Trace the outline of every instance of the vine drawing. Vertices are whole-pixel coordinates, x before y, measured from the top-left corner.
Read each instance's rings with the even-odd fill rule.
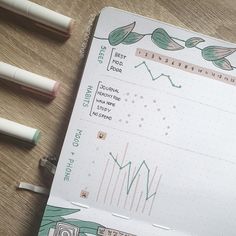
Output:
[[[115,29],[109,33],[108,38],[103,38],[94,36],[94,38],[102,40],[107,40],[111,46],[116,46],[120,44],[129,45],[133,44],[139,41],[146,36],[150,36],[153,43],[158,47],[165,50],[175,51],[182,50],[186,48],[195,48],[200,51],[202,58],[208,61],[213,63],[213,65],[223,70],[231,71],[236,69],[236,66],[231,65],[231,62],[226,58],[235,52],[236,48],[231,48],[219,46],[209,46],[202,48],[199,47],[199,44],[205,42],[205,40],[199,37],[192,37],[186,40],[173,37],[168,34],[165,29],[161,28],[155,29],[152,33],[142,34],[133,31],[137,22],[132,23]],[[184,46],[179,43],[180,41]]]

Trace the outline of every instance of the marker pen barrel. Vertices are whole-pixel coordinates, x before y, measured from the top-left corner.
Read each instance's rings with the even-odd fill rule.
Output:
[[[7,64],[3,62],[0,62],[0,78],[19,84],[23,86],[23,89],[25,86],[29,90],[42,92],[40,93],[47,95],[54,97],[57,95],[59,89],[60,83],[56,81],[50,79],[30,72],[11,65]]]
[[[52,28],[69,35],[71,34],[72,27],[75,21],[71,18],[56,12],[44,7],[30,1],[24,0],[0,0],[0,7],[7,9],[16,13],[24,16],[49,27]]]
[[[0,133],[16,138],[23,141],[31,143],[35,145],[38,141],[40,137],[40,131],[34,128],[29,127],[12,121],[2,118],[0,118]]]

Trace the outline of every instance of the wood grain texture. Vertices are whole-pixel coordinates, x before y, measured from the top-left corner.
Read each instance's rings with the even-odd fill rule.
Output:
[[[23,181],[47,187],[47,182],[38,168],[39,159],[48,154],[54,154],[59,155],[74,101],[78,88],[83,66],[83,51],[85,39],[90,25],[94,18],[104,6],[113,6],[160,20],[182,27],[236,43],[236,3],[232,0],[155,0],[145,1],[137,0],[133,1],[111,0],[34,0],[35,2],[66,15],[70,16],[77,21],[71,38],[66,40],[54,34],[38,28],[30,21],[0,8],[0,60],[48,77],[60,81],[62,85],[59,96],[50,103],[19,91],[0,82],[0,116],[40,129],[43,133],[42,138],[38,145],[33,148],[16,143],[0,135],[0,236],[36,236],[47,198],[24,191],[17,191],[16,186],[19,181]]]

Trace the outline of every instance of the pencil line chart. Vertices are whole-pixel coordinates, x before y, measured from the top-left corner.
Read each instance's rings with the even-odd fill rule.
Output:
[[[145,61],[144,61],[135,66],[133,67],[136,69],[141,66],[144,65],[144,66],[148,72],[153,82],[154,81],[155,81],[161,78],[167,78],[170,83],[172,87],[179,88],[183,87],[180,85],[176,85],[171,78],[171,77],[172,76],[161,73],[160,75],[156,76],[155,77]]]
[[[150,216],[157,197],[162,177],[158,167],[154,165],[154,168],[150,168],[150,165],[148,164],[148,160],[141,160],[139,164],[134,162],[133,158],[132,153],[128,152],[128,148],[129,144],[127,143],[123,152],[114,155],[114,152],[109,152],[107,157],[105,153],[105,160],[103,172],[101,174],[101,180],[98,186],[96,201],[100,204],[110,207],[115,207],[122,208],[127,211],[132,212],[149,215]],[[125,160],[126,156],[130,156],[130,154],[132,158],[129,160]]]
[[[213,70],[206,67],[204,67],[195,64],[171,57],[155,52],[140,48],[137,48],[135,55],[140,58],[144,60],[149,60],[164,65],[193,74],[203,77],[208,79],[208,78],[226,83],[235,86],[236,84],[236,77],[233,75],[223,73],[219,71]],[[214,62],[213,60],[213,64],[218,64]],[[230,66],[229,69],[231,68],[232,69]]]
[[[138,169],[132,178],[131,177],[131,172],[132,162],[130,161],[126,164],[125,165],[121,165],[117,160],[112,154],[111,151],[109,154],[115,162],[119,168],[121,170],[127,167],[128,169],[128,170],[127,188],[126,189],[127,195],[129,194],[131,189],[133,185],[135,180],[136,180],[139,175],[139,173],[141,170],[143,168],[147,170],[146,183],[146,201],[155,195],[156,195],[156,192],[150,194],[149,184],[150,180],[150,170],[145,161],[143,161],[140,165]]]

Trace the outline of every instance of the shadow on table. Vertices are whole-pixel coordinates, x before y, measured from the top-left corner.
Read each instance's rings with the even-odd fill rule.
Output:
[[[95,30],[96,22],[97,24],[98,17],[96,17],[93,22],[92,27],[89,33],[88,41],[84,50],[85,54],[81,62],[79,63],[78,61],[78,67],[76,75],[76,78],[80,78],[76,80],[75,79],[75,83],[73,87],[72,96],[68,99],[65,114],[65,119],[61,121],[60,127],[64,127],[60,129],[60,132],[57,136],[58,138],[53,148],[55,151],[53,154],[59,157],[64,140],[65,135],[67,131],[68,126],[72,111],[75,101],[79,88],[83,72],[86,62],[88,53],[91,45],[92,40],[92,36]]]
[[[40,94],[40,93],[29,91],[30,90],[21,89],[21,86],[15,83],[5,80],[1,80],[1,77],[0,80],[0,87],[1,89],[7,91],[9,95],[13,95],[18,94],[16,95],[20,98],[18,99],[28,99],[26,98],[32,99],[38,102],[41,102],[45,104],[47,103],[51,103],[53,101],[54,97],[49,96]]]
[[[41,27],[38,26],[37,22],[35,22],[23,16],[17,14],[5,9],[1,8],[0,9],[0,18],[1,24],[17,26],[17,27],[28,34],[30,34],[34,35],[38,38],[43,38],[47,37],[48,40],[51,40],[59,44],[63,44],[69,37],[51,31],[45,28]]]
[[[25,142],[21,140],[17,139],[13,137],[8,136],[3,134],[0,134],[0,142],[2,145],[3,143],[5,147],[8,146],[9,146],[10,149],[13,146],[22,149],[27,149],[31,150],[35,145],[27,142]]]

